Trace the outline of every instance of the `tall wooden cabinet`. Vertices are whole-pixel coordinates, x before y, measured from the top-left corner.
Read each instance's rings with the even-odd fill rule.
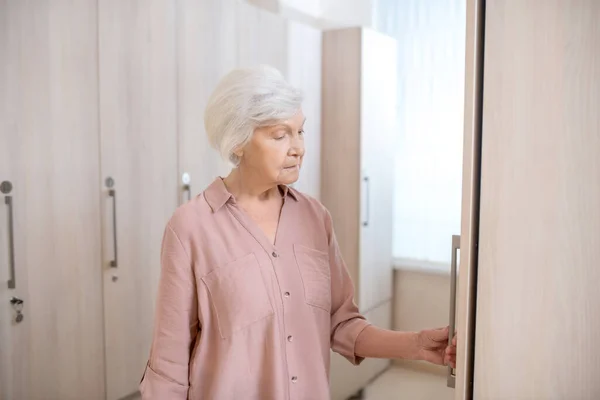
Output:
[[[322,76],[322,31],[300,23],[289,21],[287,32],[287,61],[286,76],[289,82],[302,90],[304,94],[303,111],[306,118],[304,129],[305,153],[299,180],[294,184],[295,188],[318,199],[320,198],[321,180],[321,146]]]
[[[58,0],[29,2],[1,0],[0,8],[0,182],[4,182],[0,198],[0,400],[105,399],[100,209],[98,182],[100,170],[98,146],[98,87],[97,12],[95,0],[84,0],[76,2]]]
[[[154,321],[154,306],[160,273],[160,247],[165,224],[177,206],[178,195],[177,172],[178,141],[176,11],[175,1],[167,0],[135,1],[103,0],[99,2],[99,73],[100,95],[100,140],[103,230],[104,311],[106,354],[106,382],[108,399],[117,399],[135,392],[149,353]]]
[[[396,118],[396,41],[372,30],[357,28],[348,28],[324,32],[323,42],[322,173],[321,197],[324,204],[331,212],[339,245],[355,285],[356,297],[361,312],[378,327],[391,328],[392,266],[392,214],[393,191],[393,159],[394,125]],[[334,354],[331,371],[332,399],[345,399],[361,388],[388,365],[388,360],[366,360],[358,369]]]
[[[488,2],[468,0],[467,63],[463,216],[457,310],[458,350],[456,378],[456,399],[600,399],[600,356],[594,344],[600,336],[600,295],[596,284],[600,281],[600,161],[600,33],[597,22],[600,17],[600,2],[584,0],[573,3],[555,0],[541,3],[533,0]]]
[[[204,112],[209,96],[220,78],[237,65],[237,56],[236,13],[238,0],[214,0],[208,1],[182,0],[176,2],[177,8],[177,96],[177,110],[179,161],[179,200],[182,204],[199,193],[210,184],[215,177],[227,175],[231,167],[209,144],[204,127]]]

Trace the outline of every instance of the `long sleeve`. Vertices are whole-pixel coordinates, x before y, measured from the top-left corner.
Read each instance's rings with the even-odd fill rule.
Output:
[[[335,235],[330,214],[327,211],[326,218],[326,228],[328,235],[330,260],[332,302],[331,317],[331,338],[332,350],[342,355],[356,366],[364,360],[355,354],[355,346],[357,338],[366,327],[370,325],[360,313],[358,308],[354,300],[354,286],[340,251]]]
[[[140,391],[144,400],[188,399],[190,353],[199,329],[196,285],[191,261],[180,240],[170,225],[167,225],[163,239],[161,254],[161,274],[158,291],[153,339],[149,360],[140,385]]]

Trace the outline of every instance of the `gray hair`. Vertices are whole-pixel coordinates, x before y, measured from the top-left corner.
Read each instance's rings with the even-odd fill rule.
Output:
[[[248,143],[255,129],[264,126],[272,125],[282,120],[289,119],[297,113],[303,100],[303,95],[301,91],[289,84],[278,70],[270,66],[262,65],[257,67],[236,69],[230,72],[221,79],[209,99],[205,111],[204,119],[206,132],[211,146],[221,153],[223,158],[230,161],[234,165],[238,165],[240,161],[234,151]]]

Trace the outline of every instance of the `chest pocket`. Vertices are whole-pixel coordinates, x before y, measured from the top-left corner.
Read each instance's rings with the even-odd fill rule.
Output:
[[[252,253],[216,269],[204,277],[202,279],[208,289],[213,305],[220,332],[222,338],[227,338],[250,325],[274,314],[274,310],[269,298],[257,258]]]
[[[329,262],[329,257],[327,253],[296,244],[294,247],[294,253],[302,278],[306,303],[329,312],[331,311],[331,276]]]

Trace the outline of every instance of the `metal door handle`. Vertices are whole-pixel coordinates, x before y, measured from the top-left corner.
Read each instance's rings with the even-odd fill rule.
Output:
[[[365,183],[366,189],[366,217],[364,221],[363,222],[363,226],[369,226],[370,220],[370,181],[368,176],[366,176],[362,179]]]
[[[190,201],[191,199],[191,186],[189,185],[184,185],[183,188],[184,192],[188,193],[187,194],[186,201]]]
[[[12,185],[10,181],[5,181],[0,184],[0,191],[4,194],[6,194],[5,199],[5,203],[8,207],[8,244],[9,266],[9,279],[7,283],[9,289],[16,289],[15,262],[14,239],[13,203],[12,196],[7,195],[12,191]]]
[[[455,335],[456,323],[456,303],[457,281],[457,252],[460,248],[460,235],[453,235],[452,238],[451,272],[451,285],[449,323],[449,343],[451,343]],[[455,382],[456,376],[452,367],[448,365],[447,376],[447,386],[451,388],[455,388]]]
[[[118,267],[118,252],[117,229],[117,216],[116,191],[117,190],[113,189],[114,184],[114,180],[110,177],[106,179],[106,185],[109,189],[108,194],[112,198],[113,208],[113,216],[112,220],[113,224],[113,243],[114,259],[110,261],[110,266],[114,268]]]
[[[187,193],[187,197],[186,201],[190,201],[191,199],[191,179],[189,173],[186,172],[182,174],[182,177],[183,191]]]

